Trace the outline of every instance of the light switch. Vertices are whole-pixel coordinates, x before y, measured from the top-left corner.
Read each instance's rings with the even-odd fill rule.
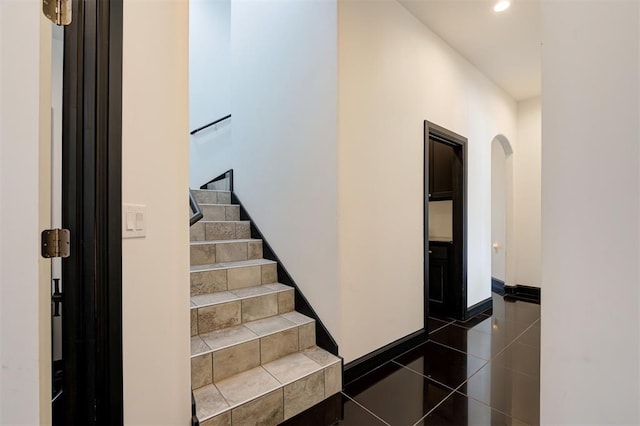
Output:
[[[142,238],[146,236],[146,206],[144,205],[131,204],[125,203],[123,206],[123,238]]]

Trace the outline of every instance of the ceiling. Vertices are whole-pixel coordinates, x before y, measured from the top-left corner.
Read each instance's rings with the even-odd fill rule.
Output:
[[[511,8],[499,14],[493,11],[494,0],[399,0],[409,11],[485,74],[489,78],[518,101],[538,96],[541,91],[541,69],[540,48],[541,42],[540,19],[540,0],[512,0]]]

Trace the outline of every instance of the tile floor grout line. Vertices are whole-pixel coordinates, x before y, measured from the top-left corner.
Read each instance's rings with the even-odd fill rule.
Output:
[[[452,321],[447,323],[446,323],[440,327],[432,331],[428,331],[427,329],[427,336],[429,336],[429,335],[437,332],[452,324],[455,325],[455,320]]]
[[[488,360],[482,357],[468,353],[456,348],[447,345],[437,341],[432,340],[428,340],[431,342],[438,345],[455,351],[484,361],[490,361],[490,359]]]
[[[430,410],[422,417],[418,419],[416,423],[415,422],[413,426],[417,426],[419,422],[425,419],[435,410],[441,405],[451,396],[457,391],[453,390],[435,406]]]
[[[384,423],[385,425],[389,426],[391,425],[370,410],[366,407],[342,391],[341,393],[350,400],[373,416],[377,419]]]
[[[539,318],[531,324],[524,330],[514,338],[513,337],[512,341],[508,344],[501,350],[493,356],[491,357],[490,361],[492,361],[499,356],[504,352],[512,345],[523,335],[530,329],[534,326],[534,324],[541,318]]]
[[[405,366],[395,361],[391,361],[402,367],[416,374],[417,374],[426,379],[442,386],[443,386],[449,390],[451,390],[455,391],[457,388],[447,385],[435,379],[417,371],[407,366]],[[486,361],[481,367],[470,376],[471,377],[476,374],[479,370],[483,368],[487,365],[489,361]],[[458,388],[468,380],[468,378],[464,380],[462,384],[458,386]]]

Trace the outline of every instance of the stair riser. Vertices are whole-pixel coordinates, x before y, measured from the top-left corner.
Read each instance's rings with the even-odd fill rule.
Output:
[[[315,345],[315,323],[311,322],[296,327],[212,352],[197,356],[191,358],[192,389],[196,389],[211,383],[216,382],[275,360],[282,357],[311,347]]]
[[[203,221],[240,221],[240,211],[238,205],[201,205],[201,210],[203,214]]]
[[[191,245],[190,252],[191,265],[200,265],[256,259],[260,259],[263,255],[262,244],[261,240],[246,242],[236,242],[214,243]]]
[[[212,222],[204,222],[200,221],[190,227],[190,240],[193,241],[231,240],[236,239],[247,239],[251,238],[250,227],[250,223],[247,221],[234,221]]]
[[[277,266],[275,263],[243,267],[238,267],[205,271],[197,271],[191,272],[191,296],[194,296],[244,288],[261,284],[269,284],[277,282]]]
[[[191,190],[196,200],[200,204],[231,204],[231,193],[227,191],[215,191],[195,190]]]
[[[293,289],[290,290],[253,297],[210,306],[197,308],[193,307],[191,317],[192,323],[191,327],[192,335],[208,333],[214,331],[273,316],[293,311],[294,307],[294,294]],[[192,321],[196,321],[195,325]]]
[[[236,425],[275,425],[296,415],[313,406],[323,400],[341,391],[341,365],[337,363],[329,366],[257,398],[220,413],[209,419],[200,422],[201,426]],[[196,390],[196,401],[199,395]]]

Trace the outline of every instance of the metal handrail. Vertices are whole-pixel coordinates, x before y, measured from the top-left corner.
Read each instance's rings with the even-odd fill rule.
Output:
[[[226,116],[212,122],[196,129],[190,132],[190,135],[193,135],[199,132],[217,124],[228,119],[232,117],[232,115],[230,114]]]
[[[192,226],[204,217],[202,212],[199,204],[195,198],[191,189],[189,189],[190,208],[191,208],[192,213],[190,217],[190,226]]]

